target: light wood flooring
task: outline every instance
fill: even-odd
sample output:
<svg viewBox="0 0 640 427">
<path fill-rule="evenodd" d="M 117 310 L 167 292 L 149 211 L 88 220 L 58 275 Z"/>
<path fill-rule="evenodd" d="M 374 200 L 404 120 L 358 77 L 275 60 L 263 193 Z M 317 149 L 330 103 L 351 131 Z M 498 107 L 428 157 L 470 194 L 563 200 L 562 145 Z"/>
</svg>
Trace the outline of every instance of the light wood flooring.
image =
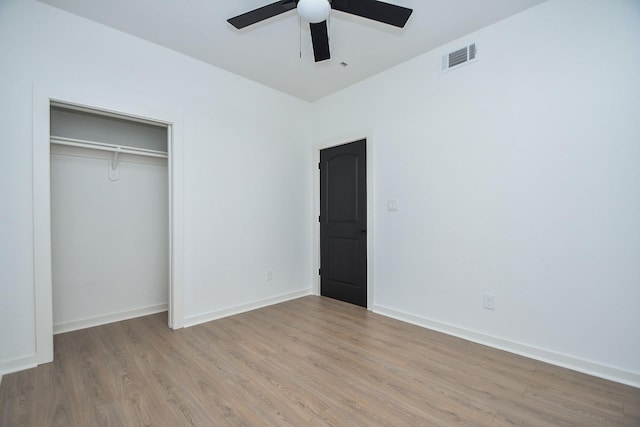
<svg viewBox="0 0 640 427">
<path fill-rule="evenodd" d="M 165 313 L 55 336 L 55 362 L 3 377 L 0 387 L 0 426 L 169 426 L 440 426 L 463 425 L 493 426 L 512 425 L 541 426 L 640 426 L 640 390 L 482 346 L 377 315 L 358 307 L 315 296 L 311 296 L 177 331 L 168 330 Z"/>
</svg>

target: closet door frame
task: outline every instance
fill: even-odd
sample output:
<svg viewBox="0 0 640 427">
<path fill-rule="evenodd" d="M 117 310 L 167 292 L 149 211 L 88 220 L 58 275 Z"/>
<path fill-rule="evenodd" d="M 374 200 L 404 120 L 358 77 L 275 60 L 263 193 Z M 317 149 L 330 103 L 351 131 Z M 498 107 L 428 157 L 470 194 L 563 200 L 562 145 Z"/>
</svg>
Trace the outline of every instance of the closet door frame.
<svg viewBox="0 0 640 427">
<path fill-rule="evenodd" d="M 159 124 L 167 127 L 168 142 L 169 240 L 169 265 L 168 326 L 173 329 L 184 328 L 184 260 L 184 245 L 183 142 L 182 138 L 183 126 L 181 117 L 173 113 L 158 111 L 139 104 L 90 95 L 68 88 L 38 87 L 34 85 L 33 94 L 33 226 L 34 266 L 34 294 L 35 298 L 34 315 L 36 350 L 34 365 L 51 362 L 53 358 L 53 312 L 51 230 L 50 161 L 50 109 L 52 104 L 69 108 L 89 110 L 95 113 L 109 115 L 136 121 Z"/>
</svg>

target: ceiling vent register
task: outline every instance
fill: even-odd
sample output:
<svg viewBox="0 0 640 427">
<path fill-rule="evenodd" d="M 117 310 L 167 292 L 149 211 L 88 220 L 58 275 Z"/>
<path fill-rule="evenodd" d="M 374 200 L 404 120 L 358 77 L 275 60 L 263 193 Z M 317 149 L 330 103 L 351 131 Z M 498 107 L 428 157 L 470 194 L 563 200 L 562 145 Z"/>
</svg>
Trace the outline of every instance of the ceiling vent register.
<svg viewBox="0 0 640 427">
<path fill-rule="evenodd" d="M 444 72 L 458 67 L 462 65 L 477 61 L 478 59 L 478 52 L 477 47 L 475 42 L 469 45 L 451 52 L 442 56 L 442 70 L 440 70 Z"/>
</svg>

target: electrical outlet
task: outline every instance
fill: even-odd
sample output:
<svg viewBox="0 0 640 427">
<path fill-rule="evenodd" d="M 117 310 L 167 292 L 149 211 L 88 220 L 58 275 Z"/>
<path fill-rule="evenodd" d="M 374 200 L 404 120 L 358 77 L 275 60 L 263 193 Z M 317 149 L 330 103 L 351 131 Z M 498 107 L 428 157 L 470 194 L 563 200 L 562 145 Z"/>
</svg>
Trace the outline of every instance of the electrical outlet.
<svg viewBox="0 0 640 427">
<path fill-rule="evenodd" d="M 265 281 L 271 281 L 272 279 L 272 269 L 265 269 Z"/>
<path fill-rule="evenodd" d="M 489 294 L 483 294 L 483 308 L 491 310 L 495 310 L 496 308 L 496 304 L 495 295 Z"/>
</svg>

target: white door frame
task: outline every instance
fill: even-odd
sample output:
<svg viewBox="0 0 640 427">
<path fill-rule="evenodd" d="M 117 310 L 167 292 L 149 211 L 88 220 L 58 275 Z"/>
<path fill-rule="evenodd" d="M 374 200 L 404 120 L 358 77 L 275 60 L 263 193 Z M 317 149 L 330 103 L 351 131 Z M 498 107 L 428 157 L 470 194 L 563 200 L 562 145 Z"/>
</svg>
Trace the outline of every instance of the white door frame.
<svg viewBox="0 0 640 427">
<path fill-rule="evenodd" d="M 183 126 L 181 117 L 174 114 L 152 110 L 147 107 L 80 93 L 68 88 L 34 87 L 33 94 L 33 221 L 34 273 L 36 358 L 36 365 L 53 361 L 53 318 L 51 232 L 50 161 L 50 107 L 52 102 L 87 109 L 106 114 L 113 114 L 136 120 L 150 121 L 167 126 L 168 131 L 169 219 L 169 326 L 173 329 L 184 328 L 184 299 L 183 280 L 184 272 L 183 257 L 184 251 L 183 182 L 183 143 L 182 136 Z"/>
</svg>

